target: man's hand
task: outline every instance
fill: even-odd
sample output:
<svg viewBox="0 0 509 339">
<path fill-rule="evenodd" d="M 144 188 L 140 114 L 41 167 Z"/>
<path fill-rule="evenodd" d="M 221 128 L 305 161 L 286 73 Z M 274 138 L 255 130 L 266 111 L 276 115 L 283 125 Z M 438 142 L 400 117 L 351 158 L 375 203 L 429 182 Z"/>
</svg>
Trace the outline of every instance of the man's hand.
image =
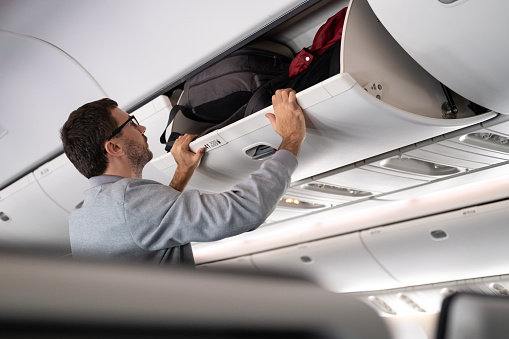
<svg viewBox="0 0 509 339">
<path fill-rule="evenodd" d="M 282 90 L 278 90 L 272 98 L 274 113 L 267 113 L 266 115 L 275 131 L 277 133 L 283 138 L 282 142 L 279 148 L 288 150 L 298 157 L 301 145 L 305 138 L 306 134 L 305 120 L 302 109 L 298 104 L 296 98 L 296 92 L 291 89 L 284 89 Z"/>
<path fill-rule="evenodd" d="M 198 166 L 205 152 L 205 148 L 200 148 L 197 153 L 192 152 L 189 147 L 190 142 L 198 135 L 185 134 L 177 139 L 172 147 L 171 152 L 177 164 L 177 168 L 170 184 L 170 186 L 179 191 L 183 191 L 191 178 L 195 170 Z"/>
</svg>

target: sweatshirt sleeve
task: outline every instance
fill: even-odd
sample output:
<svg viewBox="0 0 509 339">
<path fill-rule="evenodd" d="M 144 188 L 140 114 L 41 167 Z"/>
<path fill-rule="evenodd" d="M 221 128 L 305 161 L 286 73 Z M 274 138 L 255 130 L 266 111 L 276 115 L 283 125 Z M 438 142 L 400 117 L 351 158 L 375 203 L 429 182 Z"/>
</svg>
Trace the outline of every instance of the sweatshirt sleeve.
<svg viewBox="0 0 509 339">
<path fill-rule="evenodd" d="M 141 248 L 148 250 L 155 250 L 182 245 L 191 242 L 202 242 L 213 241 L 240 234 L 254 229 L 261 225 L 274 210 L 278 202 L 290 184 L 292 174 L 297 166 L 297 160 L 291 152 L 280 150 L 270 159 L 265 161 L 258 170 L 251 173 L 248 178 L 235 185 L 231 190 L 222 193 L 208 194 L 201 193 L 197 190 L 187 190 L 183 192 L 179 192 L 170 187 L 149 180 L 137 179 L 132 179 L 125 189 L 124 208 L 129 229 L 134 240 Z"/>
</svg>

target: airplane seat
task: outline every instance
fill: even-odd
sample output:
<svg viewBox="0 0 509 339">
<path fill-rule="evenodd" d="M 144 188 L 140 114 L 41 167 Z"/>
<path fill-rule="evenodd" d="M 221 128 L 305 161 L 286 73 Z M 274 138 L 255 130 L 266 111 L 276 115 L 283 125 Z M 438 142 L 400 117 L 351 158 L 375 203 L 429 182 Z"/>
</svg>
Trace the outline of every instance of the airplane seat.
<svg viewBox="0 0 509 339">
<path fill-rule="evenodd" d="M 108 337 L 150 338 L 155 337 L 202 338 L 339 338 L 346 339 L 375 338 L 380 339 L 391 338 L 384 320 L 370 307 L 355 297 L 328 292 L 307 281 L 283 277 L 211 272 L 179 267 L 173 268 L 151 265 L 85 261 L 11 253 L 0 251 L 0 265 L 2 272 L 0 283 L 0 332 L 19 338 L 24 337 L 37 338 L 77 336 L 81 338 Z"/>
<path fill-rule="evenodd" d="M 449 339 L 482 338 L 499 339 L 506 338 L 509 331 L 509 298 L 502 296 L 496 296 L 466 293 L 456 293 L 446 298 L 443 302 L 437 329 L 437 339 Z"/>
</svg>

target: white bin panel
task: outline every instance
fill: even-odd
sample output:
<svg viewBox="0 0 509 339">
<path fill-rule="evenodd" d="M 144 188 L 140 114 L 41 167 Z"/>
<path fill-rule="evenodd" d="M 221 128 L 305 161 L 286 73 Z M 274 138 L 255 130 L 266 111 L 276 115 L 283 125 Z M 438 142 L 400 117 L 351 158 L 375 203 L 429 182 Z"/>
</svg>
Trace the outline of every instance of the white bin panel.
<svg viewBox="0 0 509 339">
<path fill-rule="evenodd" d="M 509 235 L 507 224 L 509 201 L 504 201 L 491 204 L 479 206 L 374 229 L 362 231 L 361 236 L 367 248 L 381 265 L 397 279 L 405 284 L 422 284 L 503 274 L 509 270 L 509 264 L 506 258 L 506 240 Z"/>
<path fill-rule="evenodd" d="M 291 274 L 299 273 L 308 278 L 312 278 L 323 287 L 334 292 L 346 292 L 399 287 L 399 283 L 394 279 L 381 267 L 377 263 L 364 248 L 360 239 L 359 233 L 352 233 L 346 235 L 262 253 L 253 255 L 252 259 L 256 267 L 262 272 L 287 272 Z"/>
<path fill-rule="evenodd" d="M 68 228 L 68 213 L 61 207 L 56 204 L 42 191 L 32 172 L 0 192 L 0 210 L 3 214 L 0 223 L 0 243 L 27 249 L 32 247 L 37 248 L 49 249 L 63 255 L 70 252 L 70 248 Z"/>
<path fill-rule="evenodd" d="M 59 205 L 69 213 L 83 200 L 83 192 L 89 188 L 88 180 L 79 172 L 64 154 L 40 167 L 34 172 L 36 179 L 43 190 Z"/>
</svg>

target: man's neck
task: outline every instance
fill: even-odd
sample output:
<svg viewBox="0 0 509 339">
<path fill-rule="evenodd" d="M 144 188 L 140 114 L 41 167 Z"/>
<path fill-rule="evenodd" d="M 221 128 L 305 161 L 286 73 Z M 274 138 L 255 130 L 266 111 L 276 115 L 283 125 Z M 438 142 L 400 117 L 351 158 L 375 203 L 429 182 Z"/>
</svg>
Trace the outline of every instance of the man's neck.
<svg viewBox="0 0 509 339">
<path fill-rule="evenodd" d="M 142 169 L 137 169 L 133 168 L 132 164 L 125 158 L 113 158 L 108 165 L 106 171 L 102 174 L 107 175 L 111 175 L 120 176 L 126 178 L 142 178 Z"/>
</svg>

